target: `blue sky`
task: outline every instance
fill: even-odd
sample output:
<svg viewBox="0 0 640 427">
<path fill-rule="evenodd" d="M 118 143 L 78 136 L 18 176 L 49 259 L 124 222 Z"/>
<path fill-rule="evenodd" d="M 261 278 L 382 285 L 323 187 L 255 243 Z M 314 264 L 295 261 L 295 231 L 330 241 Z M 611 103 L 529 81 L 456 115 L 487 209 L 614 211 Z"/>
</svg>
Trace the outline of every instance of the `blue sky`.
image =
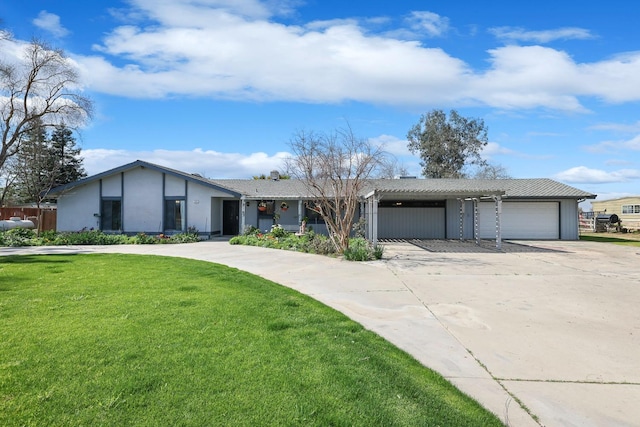
<svg viewBox="0 0 640 427">
<path fill-rule="evenodd" d="M 619 1 L 455 2 L 396 1 L 270 0 L 137 0 L 76 2 L 69 0 L 31 0 L 27 2 L 5 2 L 0 11 L 2 26 L 13 33 L 15 42 L 41 38 L 66 51 L 80 69 L 85 93 L 95 101 L 96 116 L 77 138 L 90 175 L 138 159 L 216 178 L 247 177 L 280 168 L 292 135 L 299 130 L 329 131 L 349 124 L 357 135 L 382 144 L 413 174 L 420 174 L 419 159 L 406 150 L 406 131 L 431 109 L 456 110 L 464 116 L 482 118 L 489 129 L 490 143 L 482 155 L 492 163 L 502 165 L 515 178 L 549 177 L 599 195 L 598 200 L 640 193 L 640 32 L 635 21 L 640 14 L 640 2 Z"/>
</svg>

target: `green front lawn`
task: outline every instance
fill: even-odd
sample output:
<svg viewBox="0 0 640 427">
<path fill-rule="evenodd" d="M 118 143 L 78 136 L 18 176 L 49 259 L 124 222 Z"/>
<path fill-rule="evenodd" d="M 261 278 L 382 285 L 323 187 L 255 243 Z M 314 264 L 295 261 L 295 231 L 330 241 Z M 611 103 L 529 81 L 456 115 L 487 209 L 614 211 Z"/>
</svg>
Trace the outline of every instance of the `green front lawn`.
<svg viewBox="0 0 640 427">
<path fill-rule="evenodd" d="M 295 291 L 241 271 L 206 262 L 168 257 L 101 255 L 0 256 L 0 425 L 5 426 L 299 426 L 499 426 L 501 422 L 442 378 L 384 340 L 339 313 Z"/>
</svg>

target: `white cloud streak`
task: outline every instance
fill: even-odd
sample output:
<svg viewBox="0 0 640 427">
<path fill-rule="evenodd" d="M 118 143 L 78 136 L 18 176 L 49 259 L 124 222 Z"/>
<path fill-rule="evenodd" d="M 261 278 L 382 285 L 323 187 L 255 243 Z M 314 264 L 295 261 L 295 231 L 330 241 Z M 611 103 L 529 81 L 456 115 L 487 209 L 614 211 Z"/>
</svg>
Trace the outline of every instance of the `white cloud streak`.
<svg viewBox="0 0 640 427">
<path fill-rule="evenodd" d="M 489 32 L 499 39 L 511 41 L 519 41 L 539 43 L 548 43 L 557 40 L 564 40 L 575 39 L 582 40 L 596 38 L 589 30 L 575 27 L 567 27 L 556 29 L 536 31 L 532 31 L 517 27 L 511 27 L 505 26 L 503 27 L 497 27 L 489 29 Z"/>
<path fill-rule="evenodd" d="M 626 182 L 634 180 L 640 179 L 640 170 L 634 169 L 623 169 L 609 172 L 597 169 L 593 169 L 583 166 L 578 166 L 561 172 L 555 175 L 555 179 L 565 182 L 572 183 L 595 183 L 600 184 Z"/>
<path fill-rule="evenodd" d="M 444 35 L 449 29 L 449 19 L 432 12 L 426 11 L 415 11 L 406 19 L 412 30 L 413 30 L 420 34 L 425 34 L 431 37 L 439 37 Z"/>
<path fill-rule="evenodd" d="M 262 152 L 248 154 L 234 153 L 226 153 L 210 150 L 198 149 L 189 151 L 171 150 L 134 151 L 103 149 L 86 149 L 82 151 L 84 168 L 90 176 L 134 161 L 138 159 L 190 173 L 197 173 L 208 178 L 250 178 L 255 175 L 267 174 L 272 170 L 283 170 L 284 160 L 291 155 L 285 152 L 279 152 L 272 155 Z"/>
<path fill-rule="evenodd" d="M 66 28 L 62 26 L 59 15 L 57 15 L 43 10 L 39 14 L 37 18 L 32 21 L 35 26 L 46 31 L 50 33 L 55 37 L 60 38 L 64 37 L 70 33 Z"/>
<path fill-rule="evenodd" d="M 594 145 L 586 146 L 586 150 L 593 153 L 613 152 L 626 151 L 640 151 L 640 134 L 630 139 L 625 140 L 609 141 L 604 141 Z"/>
</svg>

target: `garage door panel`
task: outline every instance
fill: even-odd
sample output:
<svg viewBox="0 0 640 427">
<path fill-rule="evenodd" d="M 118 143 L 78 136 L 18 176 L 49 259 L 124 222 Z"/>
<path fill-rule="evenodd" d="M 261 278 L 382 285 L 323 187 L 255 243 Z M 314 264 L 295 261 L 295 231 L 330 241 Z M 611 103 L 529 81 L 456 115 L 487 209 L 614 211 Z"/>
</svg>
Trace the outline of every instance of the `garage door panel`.
<svg viewBox="0 0 640 427">
<path fill-rule="evenodd" d="M 502 202 L 501 233 L 503 239 L 559 239 L 559 202 Z M 496 237 L 495 210 L 495 203 L 479 203 L 479 219 L 480 237 L 491 239 Z"/>
<path fill-rule="evenodd" d="M 409 238 L 442 239 L 445 237 L 445 208 L 426 208 L 422 207 L 408 208 L 403 208 L 381 207 L 378 211 L 378 238 Z"/>
</svg>

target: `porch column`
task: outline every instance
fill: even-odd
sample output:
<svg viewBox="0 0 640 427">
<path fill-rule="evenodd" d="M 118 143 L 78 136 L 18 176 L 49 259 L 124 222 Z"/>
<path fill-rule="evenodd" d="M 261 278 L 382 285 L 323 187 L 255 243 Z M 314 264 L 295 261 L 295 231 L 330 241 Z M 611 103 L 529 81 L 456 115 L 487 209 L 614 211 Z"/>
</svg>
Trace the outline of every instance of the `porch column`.
<svg viewBox="0 0 640 427">
<path fill-rule="evenodd" d="M 502 204 L 502 200 L 500 196 L 492 196 L 495 202 L 496 222 L 496 249 L 502 249 L 501 228 L 501 224 Z"/>
<path fill-rule="evenodd" d="M 298 213 L 299 225 L 302 225 L 302 222 L 304 218 L 303 202 L 300 198 L 298 201 L 297 211 Z"/>
<path fill-rule="evenodd" d="M 246 223 L 245 219 L 246 207 L 246 201 L 244 196 L 242 196 L 240 200 L 241 205 L 240 226 L 239 234 L 243 234 L 245 231 Z"/>
<path fill-rule="evenodd" d="M 477 245 L 480 245 L 479 224 L 479 204 L 478 206 L 479 201 L 477 198 L 473 198 L 473 206 L 474 234 L 474 238 Z"/>
<path fill-rule="evenodd" d="M 459 214 L 459 240 L 462 241 L 464 237 L 464 222 L 465 204 L 465 200 L 458 197 L 457 202 L 458 200 Z"/>
<path fill-rule="evenodd" d="M 373 245 L 376 246 L 378 242 L 378 199 L 374 193 L 372 200 L 372 216 L 371 220 L 372 224 L 372 236 L 371 240 Z"/>
<path fill-rule="evenodd" d="M 366 208 L 367 231 L 367 238 L 374 246 L 377 245 L 378 235 L 378 212 L 378 200 L 376 196 L 376 191 L 374 190 L 365 196 L 366 203 L 367 209 Z"/>
</svg>

